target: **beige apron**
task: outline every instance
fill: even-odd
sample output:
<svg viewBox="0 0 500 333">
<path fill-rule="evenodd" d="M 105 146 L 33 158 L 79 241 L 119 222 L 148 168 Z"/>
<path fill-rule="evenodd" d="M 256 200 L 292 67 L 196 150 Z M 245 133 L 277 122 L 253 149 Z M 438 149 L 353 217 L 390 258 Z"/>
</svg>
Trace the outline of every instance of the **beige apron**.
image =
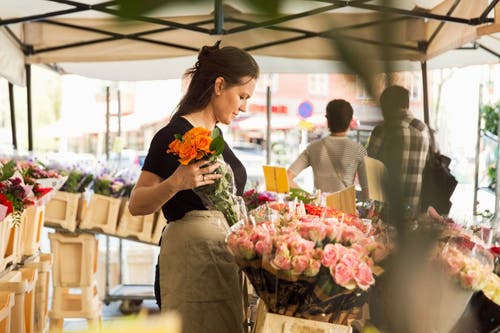
<svg viewBox="0 0 500 333">
<path fill-rule="evenodd" d="M 183 333 L 238 333 L 243 332 L 243 312 L 241 287 L 238 275 L 238 267 L 225 246 L 225 237 L 229 228 L 223 214 L 218 211 L 189 211 L 183 218 L 169 224 L 165 230 L 162 237 L 160 255 L 160 283 L 162 311 L 177 310 L 182 316 Z"/>
</svg>

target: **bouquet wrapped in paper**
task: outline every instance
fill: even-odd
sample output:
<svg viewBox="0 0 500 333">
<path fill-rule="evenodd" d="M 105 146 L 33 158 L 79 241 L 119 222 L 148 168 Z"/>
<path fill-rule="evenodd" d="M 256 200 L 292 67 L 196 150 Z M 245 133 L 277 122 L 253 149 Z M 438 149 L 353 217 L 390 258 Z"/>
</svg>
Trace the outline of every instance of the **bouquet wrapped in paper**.
<svg viewBox="0 0 500 333">
<path fill-rule="evenodd" d="M 179 162 L 184 165 L 201 160 L 206 160 L 208 165 L 217 162 L 221 165 L 214 172 L 222 175 L 221 179 L 216 179 L 213 184 L 206 185 L 195 188 L 194 191 L 201 199 L 207 209 L 217 210 L 223 213 L 229 225 L 235 224 L 239 218 L 239 211 L 244 208 L 244 203 L 242 198 L 235 195 L 236 191 L 233 172 L 230 166 L 223 160 L 222 155 L 224 148 L 224 141 L 217 127 L 212 131 L 202 127 L 194 127 L 183 135 L 175 134 L 175 140 L 170 143 L 168 148 L 167 153 L 172 153 L 179 156 Z"/>
<path fill-rule="evenodd" d="M 389 244 L 384 243 L 380 237 L 374 233 L 375 228 L 366 228 L 356 217 L 324 207 L 319 207 L 316 215 L 306 213 L 307 209 L 301 204 L 299 209 L 293 204 L 275 204 L 255 210 L 251 213 L 259 215 L 259 222 L 254 224 L 241 222 L 233 227 L 227 238 L 228 247 L 251 282 L 260 298 L 264 301 L 270 312 L 304 318 L 345 324 L 351 319 L 357 319 L 361 307 L 366 301 L 366 292 L 375 282 L 376 275 L 383 271 L 378 265 L 388 252 Z M 269 215 L 268 220 L 261 216 Z M 250 216 L 251 221 L 258 220 Z"/>
</svg>

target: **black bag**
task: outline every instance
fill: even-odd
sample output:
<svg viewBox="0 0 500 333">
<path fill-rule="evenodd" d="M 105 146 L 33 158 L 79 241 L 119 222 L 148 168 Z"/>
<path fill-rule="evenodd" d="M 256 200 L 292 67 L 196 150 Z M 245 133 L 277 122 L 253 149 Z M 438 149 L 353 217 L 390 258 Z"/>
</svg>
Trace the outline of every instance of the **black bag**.
<svg viewBox="0 0 500 333">
<path fill-rule="evenodd" d="M 450 199 L 458 183 L 456 179 L 451 173 L 449 167 L 451 160 L 447 156 L 440 154 L 436 147 L 431 129 L 430 132 L 430 142 L 429 153 L 423 173 L 420 206 L 422 211 L 426 211 L 428 206 L 432 206 L 441 214 L 448 214 L 452 205 Z"/>
</svg>

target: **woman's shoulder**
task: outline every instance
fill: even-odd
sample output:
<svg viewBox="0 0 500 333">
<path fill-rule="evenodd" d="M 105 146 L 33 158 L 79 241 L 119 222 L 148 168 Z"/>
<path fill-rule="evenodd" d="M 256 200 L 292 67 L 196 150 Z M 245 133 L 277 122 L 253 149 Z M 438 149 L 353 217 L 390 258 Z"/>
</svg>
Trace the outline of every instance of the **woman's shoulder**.
<svg viewBox="0 0 500 333">
<path fill-rule="evenodd" d="M 174 140 L 174 134 L 182 134 L 192 128 L 191 124 L 185 119 L 180 117 L 173 118 L 163 127 L 155 134 L 155 138 L 165 140 Z"/>
</svg>

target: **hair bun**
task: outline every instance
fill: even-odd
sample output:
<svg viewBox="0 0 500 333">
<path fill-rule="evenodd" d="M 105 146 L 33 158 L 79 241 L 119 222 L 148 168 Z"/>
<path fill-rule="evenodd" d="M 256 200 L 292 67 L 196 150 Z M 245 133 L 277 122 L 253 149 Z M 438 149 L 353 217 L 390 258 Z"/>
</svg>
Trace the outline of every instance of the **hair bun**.
<svg viewBox="0 0 500 333">
<path fill-rule="evenodd" d="M 199 53 L 198 57 L 198 61 L 202 61 L 207 58 L 211 56 L 210 55 L 216 51 L 217 51 L 221 48 L 219 46 L 221 42 L 221 40 L 219 40 L 212 46 L 203 46 Z"/>
</svg>

